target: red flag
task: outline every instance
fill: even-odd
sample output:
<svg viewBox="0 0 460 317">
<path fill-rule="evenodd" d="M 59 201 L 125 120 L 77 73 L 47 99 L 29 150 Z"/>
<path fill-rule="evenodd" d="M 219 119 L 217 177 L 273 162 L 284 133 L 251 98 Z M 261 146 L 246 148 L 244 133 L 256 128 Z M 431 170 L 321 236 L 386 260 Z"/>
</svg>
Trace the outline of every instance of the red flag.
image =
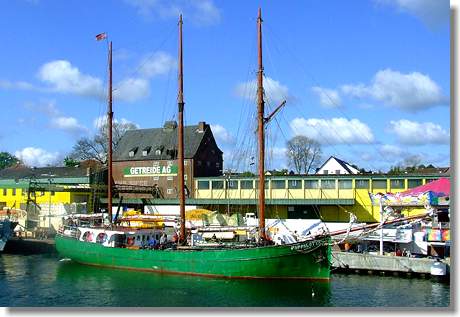
<svg viewBox="0 0 460 317">
<path fill-rule="evenodd" d="M 96 40 L 98 41 L 103 40 L 107 38 L 107 33 L 103 32 L 105 33 L 101 33 L 97 35 L 96 36 Z"/>
</svg>

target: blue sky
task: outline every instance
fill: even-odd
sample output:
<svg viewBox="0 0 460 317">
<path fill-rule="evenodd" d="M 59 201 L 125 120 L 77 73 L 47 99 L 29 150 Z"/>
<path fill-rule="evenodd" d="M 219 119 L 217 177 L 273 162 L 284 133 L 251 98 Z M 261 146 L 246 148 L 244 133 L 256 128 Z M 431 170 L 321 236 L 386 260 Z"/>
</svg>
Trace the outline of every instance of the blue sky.
<svg viewBox="0 0 460 317">
<path fill-rule="evenodd" d="M 107 82 L 107 42 L 94 40 L 97 33 L 107 32 L 114 48 L 114 115 L 117 120 L 133 122 L 141 128 L 160 127 L 165 120 L 173 119 L 176 111 L 177 63 L 177 21 L 179 12 L 184 14 L 184 90 L 187 125 L 205 121 L 211 124 L 219 145 L 224 152 L 224 167 L 245 170 L 254 168 L 250 161 L 255 152 L 254 121 L 255 107 L 253 83 L 256 75 L 256 20 L 258 7 L 262 7 L 265 77 L 268 112 L 286 98 L 287 104 L 268 126 L 268 168 L 286 167 L 285 142 L 295 135 L 306 135 L 322 143 L 324 159 L 334 155 L 366 169 L 383 170 L 405 161 L 450 166 L 450 47 L 449 0 L 300 1 L 134 0 L 106 1 L 66 1 L 18 0 L 0 2 L 0 36 L 3 42 L 0 63 L 0 103 L 3 114 L 1 118 L 0 150 L 14 153 L 32 167 L 61 163 L 79 137 L 94 135 L 97 119 L 106 113 L 105 91 Z"/>
</svg>

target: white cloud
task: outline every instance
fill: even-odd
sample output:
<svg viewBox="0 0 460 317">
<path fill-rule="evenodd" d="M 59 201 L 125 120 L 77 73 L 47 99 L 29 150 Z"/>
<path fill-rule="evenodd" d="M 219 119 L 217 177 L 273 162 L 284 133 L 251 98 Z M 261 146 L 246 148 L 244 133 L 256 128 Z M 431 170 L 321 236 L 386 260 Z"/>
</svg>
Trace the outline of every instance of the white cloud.
<svg viewBox="0 0 460 317">
<path fill-rule="evenodd" d="M 312 87 L 312 91 L 318 95 L 321 104 L 326 107 L 331 108 L 337 107 L 341 105 L 341 99 L 339 94 L 337 90 L 329 89 L 316 86 Z"/>
<path fill-rule="evenodd" d="M 50 117 L 58 116 L 60 112 L 59 111 L 56 106 L 56 102 L 53 100 L 42 100 L 38 102 L 28 102 L 24 103 L 24 107 L 29 111 L 32 111 L 44 114 Z"/>
<path fill-rule="evenodd" d="M 349 120 L 345 118 L 319 119 L 313 118 L 309 119 L 299 118 L 295 118 L 289 123 L 294 135 L 303 135 L 315 140 L 322 144 L 328 145 L 339 144 L 368 144 L 374 142 L 374 137 L 372 131 L 368 126 L 357 119 L 353 119 Z"/>
<path fill-rule="evenodd" d="M 399 10 L 414 15 L 423 21 L 427 25 L 432 28 L 435 28 L 448 23 L 450 15 L 450 5 L 449 0 L 379 0 L 378 2 L 385 4 L 389 4 L 396 7 Z"/>
<path fill-rule="evenodd" d="M 370 85 L 360 84 L 348 84 L 341 87 L 342 93 L 353 97 L 362 98 L 368 98 L 379 101 L 387 105 L 400 108 L 404 110 L 413 112 L 431 107 L 448 103 L 448 98 L 444 96 L 438 84 L 432 80 L 429 76 L 416 72 L 405 74 L 389 69 L 377 71 Z"/>
<path fill-rule="evenodd" d="M 139 14 L 149 20 L 157 17 L 165 19 L 174 18 L 178 18 L 180 14 L 184 14 L 184 20 L 188 19 L 195 24 L 202 25 L 211 25 L 220 22 L 220 10 L 217 8 L 212 0 L 152 0 L 125 0 L 126 3 L 136 8 Z"/>
<path fill-rule="evenodd" d="M 218 124 L 214 124 L 216 125 L 211 125 L 211 129 L 216 140 L 221 142 L 225 144 L 234 144 L 235 142 L 235 140 L 233 136 L 222 126 Z"/>
<path fill-rule="evenodd" d="M 289 98 L 288 87 L 283 85 L 279 82 L 268 77 L 264 77 L 264 85 L 265 95 L 268 101 L 277 103 Z M 257 100 L 256 99 L 257 87 L 257 83 L 256 79 L 247 82 L 238 84 L 235 89 L 235 94 L 240 97 L 253 101 Z"/>
<path fill-rule="evenodd" d="M 82 74 L 79 69 L 66 60 L 55 60 L 57 61 L 52 61 L 45 64 L 41 67 L 38 73 L 38 78 L 43 81 L 51 85 L 50 90 L 62 93 L 71 93 L 83 96 L 99 97 L 104 95 L 104 90 L 102 86 L 102 81 L 98 78 L 93 77 L 89 75 Z"/>
<path fill-rule="evenodd" d="M 72 117 L 67 117 L 59 116 L 61 117 L 56 117 L 51 120 L 51 122 L 52 126 L 56 128 L 77 136 L 82 135 L 80 134 L 85 133 L 88 131 L 86 127 L 80 124 L 76 118 Z"/>
<path fill-rule="evenodd" d="M 177 68 L 177 62 L 172 56 L 167 53 L 160 51 L 158 51 L 143 59 L 140 64 L 140 71 L 143 76 L 150 78 L 159 75 L 167 74 L 171 69 Z"/>
<path fill-rule="evenodd" d="M 19 90 L 39 90 L 31 84 L 27 82 L 22 81 L 18 81 L 14 82 L 6 80 L 0 80 L 0 87 L 1 89 L 10 90 L 16 89 Z"/>
<path fill-rule="evenodd" d="M 141 78 L 126 78 L 117 84 L 116 88 L 113 92 L 113 98 L 128 102 L 134 102 L 142 99 L 147 97 L 150 93 L 149 84 L 148 80 Z"/>
<path fill-rule="evenodd" d="M 45 150 L 40 148 L 30 147 L 25 148 L 15 152 L 15 156 L 19 158 L 25 165 L 35 167 L 39 167 L 50 166 L 54 165 L 59 162 L 60 158 L 60 154 L 57 152 L 49 152 Z"/>
<path fill-rule="evenodd" d="M 431 122 L 427 122 L 421 123 L 413 121 L 403 119 L 396 121 L 390 121 L 390 128 L 389 132 L 396 134 L 398 140 L 401 144 L 410 145 L 440 144 L 448 144 L 450 140 L 449 133 L 439 125 Z"/>
<path fill-rule="evenodd" d="M 381 146 L 380 145 L 379 152 L 385 157 L 400 157 L 407 152 L 398 146 L 389 144 L 385 144 Z"/>
</svg>

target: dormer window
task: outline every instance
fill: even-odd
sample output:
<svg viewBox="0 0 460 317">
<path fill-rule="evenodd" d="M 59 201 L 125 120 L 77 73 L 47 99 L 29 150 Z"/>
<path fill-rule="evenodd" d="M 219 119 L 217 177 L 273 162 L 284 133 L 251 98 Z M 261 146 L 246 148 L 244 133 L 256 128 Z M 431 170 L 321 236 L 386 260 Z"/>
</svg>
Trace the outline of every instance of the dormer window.
<svg viewBox="0 0 460 317">
<path fill-rule="evenodd" d="M 142 152 L 142 156 L 147 156 L 149 153 L 151 149 L 150 145 L 149 147 L 145 147 Z"/>
<path fill-rule="evenodd" d="M 155 151 L 155 155 L 160 156 L 162 153 L 164 149 L 164 146 L 160 146 L 156 148 Z"/>
<path fill-rule="evenodd" d="M 128 154 L 129 154 L 129 157 L 134 157 L 138 149 L 138 147 L 135 147 L 131 149 Z"/>
</svg>

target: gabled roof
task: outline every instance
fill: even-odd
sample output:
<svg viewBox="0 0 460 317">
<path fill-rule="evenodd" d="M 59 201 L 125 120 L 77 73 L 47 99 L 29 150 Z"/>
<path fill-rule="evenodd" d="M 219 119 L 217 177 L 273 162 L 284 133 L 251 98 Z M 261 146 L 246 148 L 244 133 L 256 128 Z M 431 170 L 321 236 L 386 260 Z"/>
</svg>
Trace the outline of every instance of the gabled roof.
<svg viewBox="0 0 460 317">
<path fill-rule="evenodd" d="M 330 156 L 328 160 L 327 160 L 317 169 L 318 171 L 320 170 L 332 159 L 336 160 L 348 173 L 353 174 L 354 174 L 350 167 L 352 167 L 351 164 L 348 163 L 334 156 Z"/>
<path fill-rule="evenodd" d="M 113 156 L 113 161 L 140 160 L 169 160 L 176 159 L 177 155 L 177 123 L 170 121 L 165 123 L 164 127 L 147 129 L 129 130 L 123 135 L 114 151 Z M 206 135 L 213 138 L 209 125 L 201 121 L 199 125 L 184 126 L 184 158 L 193 158 L 197 152 Z M 144 150 L 147 155 L 143 155 Z"/>
</svg>

